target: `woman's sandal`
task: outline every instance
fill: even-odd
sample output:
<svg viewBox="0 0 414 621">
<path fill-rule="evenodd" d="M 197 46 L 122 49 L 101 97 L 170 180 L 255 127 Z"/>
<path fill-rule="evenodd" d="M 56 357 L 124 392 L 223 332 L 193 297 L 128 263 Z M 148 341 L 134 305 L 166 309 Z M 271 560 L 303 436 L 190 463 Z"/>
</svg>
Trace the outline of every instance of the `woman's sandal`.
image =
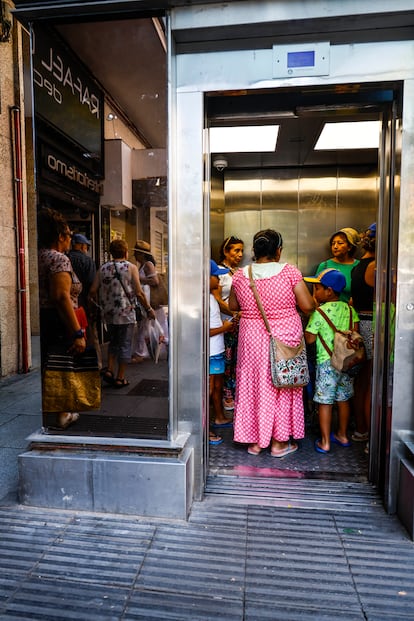
<svg viewBox="0 0 414 621">
<path fill-rule="evenodd" d="M 257 456 L 261 453 L 262 449 L 256 444 L 253 444 L 248 447 L 247 451 L 249 455 Z"/>
<path fill-rule="evenodd" d="M 279 450 L 271 449 L 270 454 L 273 457 L 277 458 L 281 458 L 293 453 L 297 451 L 298 449 L 298 445 L 293 443 L 293 444 L 289 442 L 287 446 L 284 448 Z"/>
<path fill-rule="evenodd" d="M 125 387 L 129 385 L 129 381 L 128 381 L 124 378 L 117 378 L 114 382 L 114 387 L 118 389 Z"/>
<path fill-rule="evenodd" d="M 103 381 L 109 384 L 113 385 L 115 381 L 115 379 L 113 373 L 109 370 L 105 370 L 105 371 L 102 376 Z"/>
<path fill-rule="evenodd" d="M 53 426 L 49 426 L 48 425 L 49 429 L 59 431 L 64 430 L 77 421 L 80 417 L 79 413 L 72 412 L 68 412 L 64 413 L 58 415 L 57 424 Z"/>
</svg>

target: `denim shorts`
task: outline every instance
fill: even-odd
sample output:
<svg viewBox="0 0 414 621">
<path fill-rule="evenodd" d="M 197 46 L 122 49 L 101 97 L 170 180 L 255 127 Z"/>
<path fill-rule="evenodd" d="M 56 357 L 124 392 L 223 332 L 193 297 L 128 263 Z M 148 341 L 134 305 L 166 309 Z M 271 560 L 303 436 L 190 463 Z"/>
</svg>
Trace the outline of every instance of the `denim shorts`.
<svg viewBox="0 0 414 621">
<path fill-rule="evenodd" d="M 132 339 L 133 335 L 134 326 L 134 323 L 124 324 L 117 325 L 108 323 L 107 328 L 109 340 L 108 351 L 111 354 L 121 363 L 128 363 L 131 358 Z"/>
<path fill-rule="evenodd" d="M 224 353 L 222 353 L 217 355 L 211 356 L 209 358 L 209 374 L 212 375 L 224 374 L 225 368 L 225 364 Z"/>
<path fill-rule="evenodd" d="M 332 367 L 329 360 L 317 364 L 316 371 L 315 390 L 313 400 L 318 403 L 323 404 L 332 404 L 336 402 L 347 401 L 354 395 L 353 384 L 353 379 L 347 375 L 338 371 Z"/>
</svg>

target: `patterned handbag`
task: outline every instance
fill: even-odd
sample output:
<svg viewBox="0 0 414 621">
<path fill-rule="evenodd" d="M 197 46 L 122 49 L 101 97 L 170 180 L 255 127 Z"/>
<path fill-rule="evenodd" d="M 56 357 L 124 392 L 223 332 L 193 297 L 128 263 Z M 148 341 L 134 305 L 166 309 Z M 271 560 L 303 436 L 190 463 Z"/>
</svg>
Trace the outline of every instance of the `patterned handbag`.
<svg viewBox="0 0 414 621">
<path fill-rule="evenodd" d="M 270 363 L 272 382 L 275 387 L 280 388 L 297 388 L 306 386 L 310 380 L 305 343 L 303 336 L 300 343 L 294 347 L 285 344 L 272 335 L 270 326 L 256 288 L 252 274 L 252 266 L 249 264 L 249 277 L 252 290 L 266 326 L 270 339 Z"/>
</svg>

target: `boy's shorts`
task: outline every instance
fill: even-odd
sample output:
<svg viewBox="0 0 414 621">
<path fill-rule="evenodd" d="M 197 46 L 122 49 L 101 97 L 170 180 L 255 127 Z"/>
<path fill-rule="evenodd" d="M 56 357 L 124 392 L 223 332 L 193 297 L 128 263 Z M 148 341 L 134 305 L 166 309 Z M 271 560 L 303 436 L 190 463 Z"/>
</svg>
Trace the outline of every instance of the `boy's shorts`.
<svg viewBox="0 0 414 621">
<path fill-rule="evenodd" d="M 224 374 L 225 368 L 225 364 L 224 353 L 222 353 L 217 355 L 209 357 L 209 374 L 211 375 L 215 375 Z"/>
<path fill-rule="evenodd" d="M 313 400 L 318 403 L 331 405 L 336 402 L 348 401 L 354 394 L 353 385 L 353 379 L 347 375 L 338 371 L 332 367 L 329 360 L 317 364 L 316 371 L 315 390 Z"/>
</svg>

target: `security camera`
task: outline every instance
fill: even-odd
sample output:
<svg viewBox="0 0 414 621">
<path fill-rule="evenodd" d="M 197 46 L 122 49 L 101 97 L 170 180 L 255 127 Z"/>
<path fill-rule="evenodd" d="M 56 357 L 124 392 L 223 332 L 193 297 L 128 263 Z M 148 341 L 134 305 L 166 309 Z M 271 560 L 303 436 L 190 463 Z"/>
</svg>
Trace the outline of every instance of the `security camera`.
<svg viewBox="0 0 414 621">
<path fill-rule="evenodd" d="M 223 158 L 218 158 L 213 160 L 213 165 L 217 170 L 218 172 L 222 172 L 226 167 L 227 169 L 228 164 L 227 160 Z"/>
</svg>

